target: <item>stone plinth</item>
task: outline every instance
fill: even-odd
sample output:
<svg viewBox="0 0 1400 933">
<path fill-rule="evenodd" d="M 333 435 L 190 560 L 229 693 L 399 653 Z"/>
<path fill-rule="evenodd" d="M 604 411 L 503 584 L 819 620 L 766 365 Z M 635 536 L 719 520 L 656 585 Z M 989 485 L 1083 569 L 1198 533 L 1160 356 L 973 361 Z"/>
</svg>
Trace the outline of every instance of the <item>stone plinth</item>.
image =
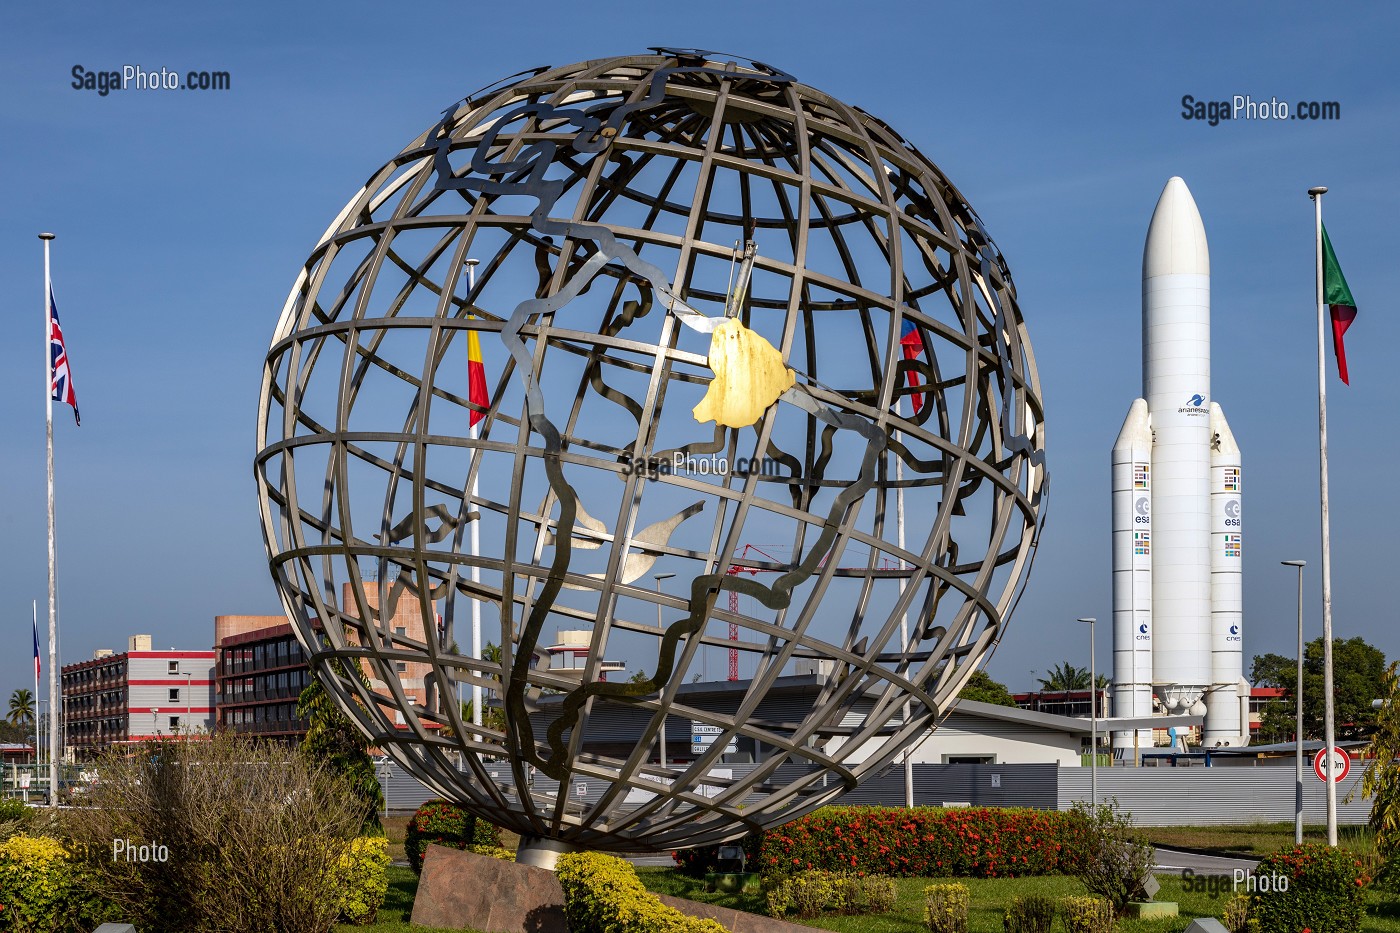
<svg viewBox="0 0 1400 933">
<path fill-rule="evenodd" d="M 552 871 L 430 844 L 427 849 L 411 918 L 412 924 L 449 929 L 470 929 L 491 933 L 569 933 L 564 914 L 562 889 Z"/>
<path fill-rule="evenodd" d="M 568 933 L 563 907 L 563 891 L 552 871 L 430 844 L 426 851 L 411 920 L 412 924 L 449 929 L 469 929 L 492 933 Z M 714 919 L 732 933 L 813 933 L 812 928 L 763 916 L 659 894 L 659 902 L 694 917 Z"/>
</svg>

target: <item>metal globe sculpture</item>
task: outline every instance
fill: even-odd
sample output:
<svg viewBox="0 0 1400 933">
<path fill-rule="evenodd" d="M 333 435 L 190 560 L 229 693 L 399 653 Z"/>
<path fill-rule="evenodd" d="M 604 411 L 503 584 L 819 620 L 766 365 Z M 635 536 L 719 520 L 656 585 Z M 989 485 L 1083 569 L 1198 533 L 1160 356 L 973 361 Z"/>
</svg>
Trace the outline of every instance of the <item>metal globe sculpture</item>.
<svg viewBox="0 0 1400 933">
<path fill-rule="evenodd" d="M 1048 489 L 1038 379 L 1007 265 L 971 208 L 935 165 L 883 122 L 763 64 L 695 50 L 662 50 L 523 73 L 469 96 L 373 175 L 333 222 L 296 279 L 273 338 L 262 381 L 256 471 L 269 566 L 316 673 L 362 731 L 429 787 L 546 852 L 567 849 L 660 850 L 721 840 L 810 811 L 884 767 L 947 713 L 960 688 L 997 643 L 1026 579 Z M 810 699 L 774 713 L 763 700 L 802 671 Z M 663 750 L 662 722 L 708 743 Z M 475 647 L 468 632 L 474 610 L 494 651 Z M 736 682 L 714 689 L 731 652 Z"/>
</svg>

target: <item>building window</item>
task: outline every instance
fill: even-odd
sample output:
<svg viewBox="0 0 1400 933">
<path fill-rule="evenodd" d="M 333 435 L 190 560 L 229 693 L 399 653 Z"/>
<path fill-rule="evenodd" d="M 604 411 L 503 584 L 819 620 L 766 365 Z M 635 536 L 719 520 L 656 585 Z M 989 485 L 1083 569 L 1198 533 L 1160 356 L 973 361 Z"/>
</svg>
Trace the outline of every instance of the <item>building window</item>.
<svg viewBox="0 0 1400 933">
<path fill-rule="evenodd" d="M 168 661 L 168 674 L 174 675 L 179 673 L 179 661 Z"/>
<path fill-rule="evenodd" d="M 179 688 L 169 688 L 168 693 L 168 702 L 179 702 Z"/>
<path fill-rule="evenodd" d="M 172 731 L 178 729 L 180 725 L 180 716 L 171 716 L 169 719 L 169 727 Z"/>
<path fill-rule="evenodd" d="M 396 664 L 396 672 L 399 674 L 405 674 L 407 670 L 406 666 L 406 662 L 398 661 Z"/>
<path fill-rule="evenodd" d="M 398 626 L 394 628 L 394 635 L 397 637 L 402 637 L 406 636 L 406 627 L 402 626 Z"/>
</svg>

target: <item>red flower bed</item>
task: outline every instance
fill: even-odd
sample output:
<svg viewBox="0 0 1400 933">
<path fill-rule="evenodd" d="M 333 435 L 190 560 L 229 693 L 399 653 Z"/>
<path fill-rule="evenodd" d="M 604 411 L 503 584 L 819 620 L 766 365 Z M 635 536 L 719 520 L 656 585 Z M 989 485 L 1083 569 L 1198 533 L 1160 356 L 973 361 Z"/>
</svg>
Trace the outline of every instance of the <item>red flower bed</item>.
<svg viewBox="0 0 1400 933">
<path fill-rule="evenodd" d="M 744 841 L 752 854 L 750 867 L 772 875 L 810 868 L 914 876 L 1006 877 L 1071 873 L 1087 831 L 1082 820 L 1068 812 L 1004 808 L 936 808 L 828 807 Z M 682 867 L 701 868 L 711 859 L 713 847 L 675 855 Z"/>
</svg>

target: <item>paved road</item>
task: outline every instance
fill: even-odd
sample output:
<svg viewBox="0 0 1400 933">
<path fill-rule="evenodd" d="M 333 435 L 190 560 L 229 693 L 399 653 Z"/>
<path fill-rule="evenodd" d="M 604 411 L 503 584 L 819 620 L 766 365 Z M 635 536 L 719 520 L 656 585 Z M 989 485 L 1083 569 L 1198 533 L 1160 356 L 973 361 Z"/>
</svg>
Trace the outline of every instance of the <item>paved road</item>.
<svg viewBox="0 0 1400 933">
<path fill-rule="evenodd" d="M 1188 868 L 1197 874 L 1229 874 L 1237 869 L 1253 869 L 1257 864 L 1257 860 L 1225 857 L 1199 854 L 1157 847 L 1156 852 L 1156 869 L 1160 872 L 1179 872 Z"/>
<path fill-rule="evenodd" d="M 1155 867 L 1158 872 L 1177 873 L 1189 868 L 1197 874 L 1229 874 L 1236 869 L 1254 869 L 1257 860 L 1224 857 L 1192 853 L 1158 847 L 1156 851 L 1157 862 Z M 671 867 L 675 864 L 669 855 L 630 855 L 626 859 L 637 867 Z"/>
</svg>

